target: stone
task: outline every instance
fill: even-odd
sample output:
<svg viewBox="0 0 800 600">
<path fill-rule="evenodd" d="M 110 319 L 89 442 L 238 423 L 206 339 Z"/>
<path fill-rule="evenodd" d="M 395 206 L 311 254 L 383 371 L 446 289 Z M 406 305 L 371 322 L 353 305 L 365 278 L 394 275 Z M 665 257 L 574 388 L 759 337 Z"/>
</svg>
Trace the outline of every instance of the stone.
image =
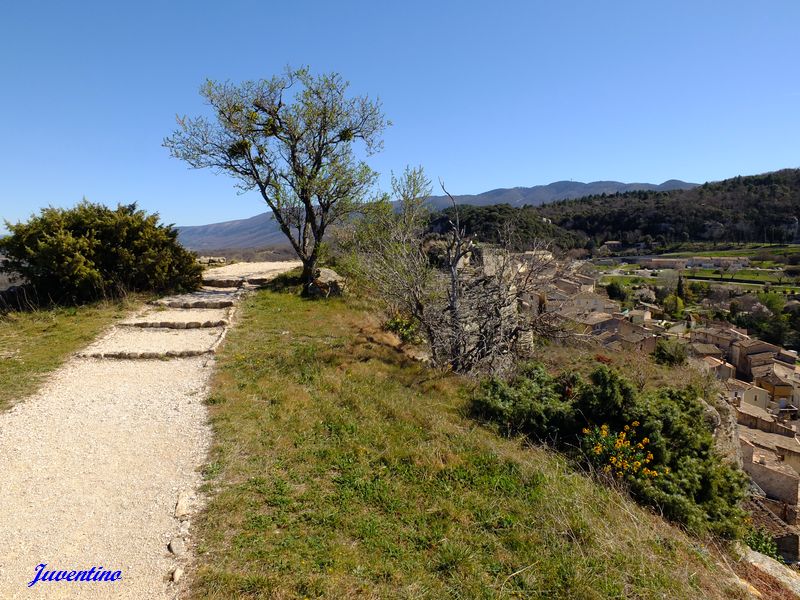
<svg viewBox="0 0 800 600">
<path fill-rule="evenodd" d="M 307 294 L 312 297 L 319 297 L 342 296 L 345 290 L 345 279 L 331 269 L 327 268 L 321 268 L 317 270 L 316 276 L 313 281 L 308 287 Z"/>
<path fill-rule="evenodd" d="M 182 577 L 184 572 L 182 568 L 181 567 L 177 567 L 173 570 L 171 578 L 173 582 L 177 583 Z"/>
<path fill-rule="evenodd" d="M 174 515 L 177 518 L 181 520 L 189 516 L 190 512 L 190 499 L 189 494 L 182 490 L 178 495 L 175 508 Z"/>
<path fill-rule="evenodd" d="M 181 535 L 185 537 L 186 536 L 188 535 L 190 527 L 190 520 L 186 520 L 181 522 L 180 531 Z"/>
<path fill-rule="evenodd" d="M 168 545 L 168 548 L 171 553 L 177 556 L 182 555 L 186 549 L 184 539 L 177 537 L 172 539 Z"/>
</svg>

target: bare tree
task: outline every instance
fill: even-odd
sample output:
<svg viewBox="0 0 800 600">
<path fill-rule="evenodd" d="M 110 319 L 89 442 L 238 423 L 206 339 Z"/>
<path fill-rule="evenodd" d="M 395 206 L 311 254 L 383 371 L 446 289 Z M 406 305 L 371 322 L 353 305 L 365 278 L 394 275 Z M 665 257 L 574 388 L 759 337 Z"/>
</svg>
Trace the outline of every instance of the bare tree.
<svg viewBox="0 0 800 600">
<path fill-rule="evenodd" d="M 503 244 L 497 247 L 476 245 L 461 224 L 456 202 L 443 186 L 455 209 L 445 231 L 437 236 L 425 236 L 429 216 L 423 202 L 430 193 L 430 184 L 421 169 L 407 170 L 401 178 L 393 178 L 393 192 L 400 206 L 396 212 L 387 201 L 373 208 L 355 228 L 352 238 L 362 274 L 386 304 L 402 311 L 416 322 L 427 341 L 433 364 L 459 372 L 502 371 L 513 363 L 516 350 L 522 338 L 534 336 L 558 337 L 562 330 L 555 314 L 542 310 L 538 299 L 558 272 L 549 245 L 534 241 L 532 250 L 526 253 L 512 253 L 513 237 L 510 232 L 505 232 Z"/>
</svg>

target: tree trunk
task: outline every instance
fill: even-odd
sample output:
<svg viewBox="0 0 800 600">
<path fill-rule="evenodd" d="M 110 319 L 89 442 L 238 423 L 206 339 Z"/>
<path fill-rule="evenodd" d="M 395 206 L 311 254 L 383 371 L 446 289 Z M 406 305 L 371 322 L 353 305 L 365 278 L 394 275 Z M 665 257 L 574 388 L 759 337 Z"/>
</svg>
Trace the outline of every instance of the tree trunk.
<svg viewBox="0 0 800 600">
<path fill-rule="evenodd" d="M 304 288 L 307 288 L 314 280 L 317 268 L 317 258 L 313 253 L 310 257 L 302 260 L 303 264 L 303 269 L 301 277 Z"/>
</svg>

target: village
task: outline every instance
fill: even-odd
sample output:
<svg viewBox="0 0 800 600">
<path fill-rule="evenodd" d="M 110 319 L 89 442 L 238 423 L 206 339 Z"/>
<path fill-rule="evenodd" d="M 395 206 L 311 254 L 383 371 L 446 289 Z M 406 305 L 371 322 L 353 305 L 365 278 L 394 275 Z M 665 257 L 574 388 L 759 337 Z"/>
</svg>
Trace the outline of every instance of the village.
<svg viewBox="0 0 800 600">
<path fill-rule="evenodd" d="M 672 319 L 658 303 L 635 299 L 632 308 L 624 308 L 621 302 L 609 298 L 596 272 L 577 260 L 547 287 L 544 309 L 555 313 L 575 330 L 577 334 L 608 350 L 653 354 L 660 339 L 670 340 L 685 347 L 689 364 L 719 380 L 722 391 L 720 399 L 732 408 L 736 423 L 734 442 L 738 439 L 738 461 L 751 479 L 751 497 L 745 505 L 755 524 L 773 537 L 784 560 L 791 563 L 800 562 L 800 530 L 798 518 L 800 499 L 800 441 L 797 436 L 800 424 L 800 369 L 797 353 L 750 336 L 747 330 L 723 320 L 703 319 L 690 312 L 681 320 Z M 649 258 L 638 262 L 644 269 L 682 269 L 697 266 L 727 270 L 747 267 L 747 259 L 739 257 Z"/>
</svg>

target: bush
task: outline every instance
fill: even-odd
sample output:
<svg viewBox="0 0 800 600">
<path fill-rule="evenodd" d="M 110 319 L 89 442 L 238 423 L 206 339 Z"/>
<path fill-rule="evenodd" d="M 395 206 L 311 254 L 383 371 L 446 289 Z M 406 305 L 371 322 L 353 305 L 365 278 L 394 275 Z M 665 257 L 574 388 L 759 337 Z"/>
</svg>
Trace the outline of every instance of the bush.
<svg viewBox="0 0 800 600">
<path fill-rule="evenodd" d="M 383 326 L 385 330 L 392 332 L 398 335 L 402 342 L 418 344 L 422 342 L 422 338 L 419 332 L 419 325 L 412 317 L 398 312 L 393 315 Z"/>
<path fill-rule="evenodd" d="M 627 300 L 629 294 L 627 289 L 622 284 L 617 281 L 613 281 L 606 286 L 606 291 L 609 298 L 613 300 L 617 300 L 623 302 Z"/>
<path fill-rule="evenodd" d="M 661 338 L 657 340 L 656 347 L 653 353 L 653 357 L 658 363 L 670 366 L 676 366 L 684 364 L 687 359 L 687 350 L 685 345 L 676 340 L 669 340 Z"/>
<path fill-rule="evenodd" d="M 752 549 L 783 563 L 783 560 L 778 551 L 777 545 L 772 536 L 767 532 L 760 529 L 752 528 L 743 536 L 743 541 Z"/>
<path fill-rule="evenodd" d="M 578 380 L 571 374 L 553 378 L 540 366 L 528 365 L 508 382 L 493 378 L 483 381 L 472 401 L 473 417 L 499 424 L 504 434 L 524 434 L 535 441 L 552 443 L 581 462 L 587 462 L 625 484 L 634 498 L 642 504 L 658 508 L 666 517 L 697 533 L 711 532 L 728 537 L 740 535 L 743 512 L 738 505 L 745 495 L 747 478 L 740 469 L 723 461 L 715 449 L 713 434 L 704 423 L 704 408 L 696 389 L 664 389 L 643 396 L 627 379 L 605 366 L 598 367 L 587 382 Z M 614 468 L 618 460 L 627 463 L 623 468 Z"/>
<path fill-rule="evenodd" d="M 58 303 L 73 304 L 120 295 L 127 291 L 182 291 L 196 289 L 201 281 L 201 267 L 196 263 L 195 256 L 178 244 L 176 230 L 170 226 L 159 225 L 157 214 L 148 215 L 134 205 L 120 205 L 115 209 L 84 201 L 72 209 L 46 208 L 26 223 L 6 224 L 12 235 L 0 240 L 0 253 L 6 254 L 1 270 L 18 273 L 32 285 L 39 296 Z"/>
</svg>

